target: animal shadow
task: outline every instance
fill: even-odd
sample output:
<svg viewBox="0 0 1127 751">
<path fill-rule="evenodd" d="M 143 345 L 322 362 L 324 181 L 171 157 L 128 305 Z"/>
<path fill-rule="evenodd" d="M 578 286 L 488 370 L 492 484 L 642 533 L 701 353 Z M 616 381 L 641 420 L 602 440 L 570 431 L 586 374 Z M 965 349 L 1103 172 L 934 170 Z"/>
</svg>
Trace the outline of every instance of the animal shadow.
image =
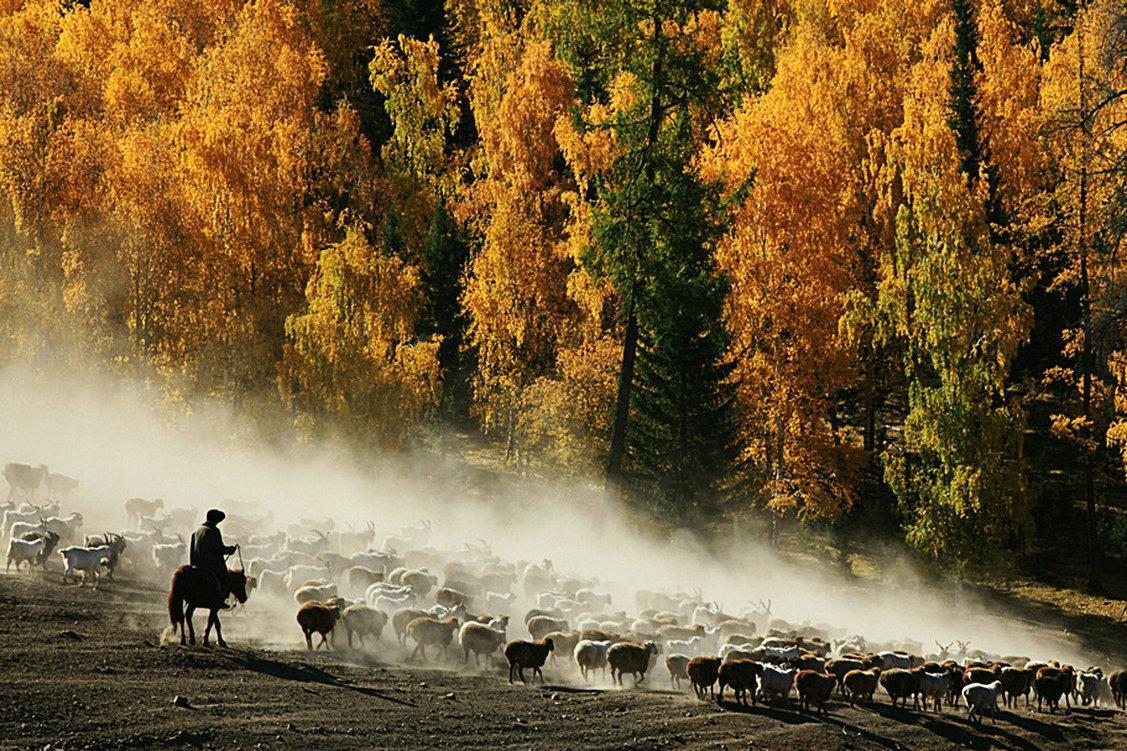
<svg viewBox="0 0 1127 751">
<path fill-rule="evenodd" d="M 352 691 L 399 705 L 414 707 L 415 703 L 389 695 L 370 687 L 357 686 L 342 680 L 338 677 L 315 666 L 294 664 L 268 658 L 252 651 L 237 649 L 228 649 L 224 655 L 227 661 L 245 669 L 280 679 L 305 683 L 313 683 Z"/>
</svg>

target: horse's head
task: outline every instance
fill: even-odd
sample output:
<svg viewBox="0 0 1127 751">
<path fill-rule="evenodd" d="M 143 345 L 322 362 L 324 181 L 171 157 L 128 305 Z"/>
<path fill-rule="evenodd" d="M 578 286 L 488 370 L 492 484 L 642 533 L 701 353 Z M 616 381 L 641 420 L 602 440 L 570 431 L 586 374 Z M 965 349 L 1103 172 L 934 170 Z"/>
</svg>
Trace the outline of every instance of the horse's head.
<svg viewBox="0 0 1127 751">
<path fill-rule="evenodd" d="M 257 583 L 255 577 L 248 577 L 242 569 L 229 570 L 230 585 L 231 593 L 234 594 L 240 604 L 246 603 L 250 592 L 254 589 Z"/>
</svg>

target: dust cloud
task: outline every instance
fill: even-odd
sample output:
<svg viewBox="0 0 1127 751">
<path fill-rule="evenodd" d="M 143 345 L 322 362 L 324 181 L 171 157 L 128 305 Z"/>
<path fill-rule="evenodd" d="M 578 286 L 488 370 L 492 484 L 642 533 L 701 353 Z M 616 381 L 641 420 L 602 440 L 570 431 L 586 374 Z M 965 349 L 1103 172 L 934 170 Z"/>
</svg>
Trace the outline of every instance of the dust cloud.
<svg viewBox="0 0 1127 751">
<path fill-rule="evenodd" d="M 758 541 L 734 538 L 703 543 L 688 532 L 662 533 L 641 529 L 621 507 L 593 486 L 483 476 L 453 455 L 423 449 L 402 455 L 377 455 L 362 463 L 340 445 L 267 441 L 217 402 L 196 403 L 191 410 L 169 408 L 154 389 L 105 374 L 34 373 L 11 365 L 0 372 L 0 460 L 39 463 L 80 480 L 82 486 L 62 504 L 63 513 L 78 509 L 86 518 L 85 532 L 125 529 L 124 499 L 136 496 L 164 498 L 167 509 L 192 508 L 198 517 L 211 506 L 270 514 L 268 534 L 304 519 L 310 528 L 330 517 L 338 529 L 376 525 L 375 545 L 407 524 L 429 519 L 433 531 L 428 544 L 440 550 L 462 551 L 467 543 L 488 545 L 495 554 L 513 562 L 551 559 L 559 573 L 598 580 L 597 588 L 613 595 L 611 608 L 636 615 L 635 590 L 699 592 L 735 616 L 769 598 L 773 616 L 796 625 L 821 625 L 837 636 L 860 634 L 871 642 L 914 643 L 926 653 L 935 651 L 935 642 L 970 641 L 971 646 L 999 656 L 1016 655 L 1091 664 L 1076 638 L 1016 618 L 970 596 L 925 583 L 907 561 L 891 569 L 880 584 L 847 579 L 831 568 L 785 562 Z M 300 637 L 290 615 L 260 637 L 295 645 Z M 518 586 L 517 617 L 532 605 Z M 271 611 L 293 613 L 292 602 L 274 601 Z M 191 529 L 164 531 L 187 536 Z"/>
</svg>

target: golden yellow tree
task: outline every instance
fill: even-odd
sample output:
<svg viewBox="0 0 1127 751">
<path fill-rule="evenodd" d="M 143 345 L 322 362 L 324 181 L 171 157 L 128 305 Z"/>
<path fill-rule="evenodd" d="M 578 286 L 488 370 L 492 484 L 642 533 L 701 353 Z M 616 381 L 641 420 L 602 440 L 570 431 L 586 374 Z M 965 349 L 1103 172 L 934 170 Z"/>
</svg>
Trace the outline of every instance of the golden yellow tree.
<svg viewBox="0 0 1127 751">
<path fill-rule="evenodd" d="M 288 405 L 297 412 L 299 422 L 321 434 L 337 429 L 383 447 L 401 447 L 437 402 L 440 389 L 437 355 L 439 342 L 432 340 L 417 341 L 414 331 L 423 300 L 418 269 L 372 245 L 360 228 L 352 227 L 343 240 L 324 248 L 306 291 L 306 310 L 286 319 L 287 346 L 279 378 L 281 392 Z"/>
</svg>

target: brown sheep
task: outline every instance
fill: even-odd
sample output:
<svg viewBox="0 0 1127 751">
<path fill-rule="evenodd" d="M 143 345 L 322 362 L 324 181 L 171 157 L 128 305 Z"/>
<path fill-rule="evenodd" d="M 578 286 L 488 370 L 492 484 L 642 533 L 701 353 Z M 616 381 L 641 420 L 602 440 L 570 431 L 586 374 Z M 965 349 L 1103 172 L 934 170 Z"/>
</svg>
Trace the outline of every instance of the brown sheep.
<svg viewBox="0 0 1127 751">
<path fill-rule="evenodd" d="M 544 680 L 542 668 L 549 654 L 555 648 L 553 643 L 549 638 L 542 641 L 532 641 L 518 640 L 510 642 L 505 647 L 504 654 L 509 663 L 509 682 L 513 683 L 513 674 L 515 669 L 523 684 L 527 682 L 523 673 L 523 668 L 531 668 L 533 672 L 533 681 L 538 673 L 543 684 Z"/>
<path fill-rule="evenodd" d="M 411 587 L 412 591 L 420 597 L 425 597 L 434 587 L 437 581 L 437 577 L 424 570 L 416 569 L 411 569 L 404 572 L 400 577 L 400 583 Z"/>
<path fill-rule="evenodd" d="M 670 676 L 670 683 L 673 688 L 680 689 L 681 681 L 687 678 L 687 668 L 690 658 L 686 655 L 678 653 L 674 653 L 666 656 L 665 663 Z"/>
<path fill-rule="evenodd" d="M 1067 701 L 1067 695 L 1073 682 L 1071 673 L 1059 668 L 1047 667 L 1042 667 L 1037 670 L 1033 683 L 1033 687 L 1037 695 L 1038 712 L 1042 712 L 1042 702 L 1047 703 L 1051 713 L 1055 713 L 1059 706 L 1060 697 L 1065 696 Z"/>
<path fill-rule="evenodd" d="M 578 631 L 578 640 L 603 641 L 610 641 L 615 642 L 624 640 L 620 634 L 602 629 L 596 629 L 591 628 Z"/>
<path fill-rule="evenodd" d="M 454 633 L 460 625 L 458 619 L 453 617 L 441 620 L 431 616 L 416 617 L 407 625 L 406 632 L 415 642 L 417 646 L 411 656 L 411 660 L 420 654 L 426 660 L 425 647 L 430 646 L 442 648 L 444 657 L 448 657 L 448 649 Z"/>
<path fill-rule="evenodd" d="M 880 678 L 880 684 L 889 695 L 892 705 L 896 706 L 898 699 L 902 705 L 905 709 L 907 698 L 912 697 L 914 702 L 914 707 L 918 710 L 918 676 L 909 670 L 901 668 L 893 668 L 881 673 Z"/>
<path fill-rule="evenodd" d="M 314 632 L 321 634 L 321 642 L 317 645 L 317 649 L 327 645 L 331 648 L 327 638 L 332 635 L 341 613 L 340 609 L 320 602 L 313 601 L 304 603 L 297 611 L 296 619 L 303 632 L 309 650 L 314 650 L 311 636 Z"/>
<path fill-rule="evenodd" d="M 796 660 L 791 663 L 800 670 L 810 670 L 825 674 L 825 659 L 813 653 L 804 653 Z"/>
<path fill-rule="evenodd" d="M 705 636 L 705 629 L 703 625 L 699 625 L 688 627 L 673 625 L 662 625 L 657 630 L 657 635 L 661 640 L 666 642 L 670 640 L 688 640 L 695 636 Z"/>
<path fill-rule="evenodd" d="M 975 666 L 971 666 L 964 669 L 963 686 L 975 683 L 987 685 L 995 681 L 1000 680 L 1000 674 L 989 667 Z"/>
<path fill-rule="evenodd" d="M 465 608 L 469 608 L 474 600 L 473 596 L 457 590 L 447 587 L 441 587 L 435 593 L 436 602 L 446 608 L 451 609 L 461 606 Z"/>
<path fill-rule="evenodd" d="M 717 656 L 699 656 L 691 659 L 686 666 L 686 673 L 699 699 L 704 700 L 704 692 L 707 688 L 710 698 L 713 694 L 713 686 L 717 682 L 719 669 L 721 665 L 721 658 Z"/>
<path fill-rule="evenodd" d="M 364 646 L 364 636 L 371 636 L 378 641 L 388 620 L 387 614 L 363 604 L 357 604 L 346 607 L 341 614 L 341 619 L 347 634 L 349 647 L 351 647 L 353 634 L 356 634 L 361 646 Z"/>
<path fill-rule="evenodd" d="M 554 645 L 554 649 L 550 657 L 554 667 L 557 663 L 557 654 L 564 654 L 566 658 L 571 655 L 579 641 L 581 640 L 578 632 L 570 631 L 552 631 L 540 638 L 544 639 L 551 639 Z"/>
<path fill-rule="evenodd" d="M 844 681 L 845 675 L 854 670 L 864 671 L 868 667 L 863 661 L 854 659 L 842 658 L 830 659 L 825 661 L 824 672 L 835 677 L 838 682 L 840 694 L 844 697 L 846 694 L 846 689 Z"/>
<path fill-rule="evenodd" d="M 535 616 L 527 622 L 527 627 L 530 634 L 534 640 L 542 640 L 550 633 L 554 631 L 569 631 L 569 622 L 565 619 L 558 619 L 547 616 Z"/>
<path fill-rule="evenodd" d="M 1004 703 L 1007 708 L 1012 707 L 1016 708 L 1019 696 L 1025 696 L 1025 706 L 1030 705 L 1029 693 L 1032 686 L 1033 674 L 1024 668 L 1012 667 L 1003 667 L 999 676 L 1002 683 Z"/>
<path fill-rule="evenodd" d="M 402 647 L 406 647 L 407 627 L 410 622 L 420 617 L 425 617 L 429 615 L 428 611 L 414 608 L 401 608 L 392 614 L 392 625 L 398 641 Z"/>
<path fill-rule="evenodd" d="M 643 645 L 629 642 L 621 642 L 611 645 L 607 652 L 607 662 L 611 669 L 612 681 L 622 685 L 622 676 L 627 673 L 636 676 L 635 685 L 642 683 L 653 659 L 658 652 L 658 646 L 653 642 L 647 642 Z"/>
<path fill-rule="evenodd" d="M 803 669 L 798 672 L 795 679 L 795 683 L 803 710 L 810 711 L 811 704 L 816 704 L 819 714 L 828 714 L 824 704 L 832 694 L 836 679 L 819 671 L 810 669 Z"/>
<path fill-rule="evenodd" d="M 725 686 L 733 688 L 736 703 L 746 705 L 749 694 L 752 706 L 756 704 L 756 694 L 758 683 L 758 678 L 762 675 L 763 669 L 759 663 L 746 659 L 737 659 L 725 662 L 720 665 L 717 672 L 717 681 L 719 688 L 717 701 L 723 701 L 723 694 Z"/>
<path fill-rule="evenodd" d="M 866 670 L 851 670 L 844 676 L 843 681 L 847 691 L 851 708 L 858 701 L 863 700 L 871 702 L 878 686 L 878 680 L 881 672 L 879 667 L 873 667 Z"/>
<path fill-rule="evenodd" d="M 722 636 L 726 636 L 730 639 L 733 636 L 744 636 L 741 641 L 733 642 L 729 641 L 728 643 L 746 643 L 751 642 L 753 637 L 747 636 L 756 632 L 756 624 L 750 621 L 737 619 L 734 619 L 716 623 Z"/>
<path fill-rule="evenodd" d="M 739 632 L 728 635 L 725 641 L 726 644 L 734 644 L 738 645 L 743 644 L 750 644 L 756 647 L 763 640 L 758 637 Z"/>
<path fill-rule="evenodd" d="M 533 608 L 525 614 L 524 620 L 526 627 L 532 619 L 540 616 L 544 616 L 555 619 L 563 619 L 563 612 L 555 608 L 544 610 L 546 609 Z"/>
<path fill-rule="evenodd" d="M 352 566 L 346 570 L 346 581 L 350 592 L 365 592 L 370 585 L 378 582 L 382 582 L 384 578 L 383 573 L 361 566 Z"/>
<path fill-rule="evenodd" d="M 1127 670 L 1118 670 L 1111 673 L 1108 678 L 1108 683 L 1114 699 L 1116 706 L 1122 709 L 1127 709 Z"/>
</svg>

